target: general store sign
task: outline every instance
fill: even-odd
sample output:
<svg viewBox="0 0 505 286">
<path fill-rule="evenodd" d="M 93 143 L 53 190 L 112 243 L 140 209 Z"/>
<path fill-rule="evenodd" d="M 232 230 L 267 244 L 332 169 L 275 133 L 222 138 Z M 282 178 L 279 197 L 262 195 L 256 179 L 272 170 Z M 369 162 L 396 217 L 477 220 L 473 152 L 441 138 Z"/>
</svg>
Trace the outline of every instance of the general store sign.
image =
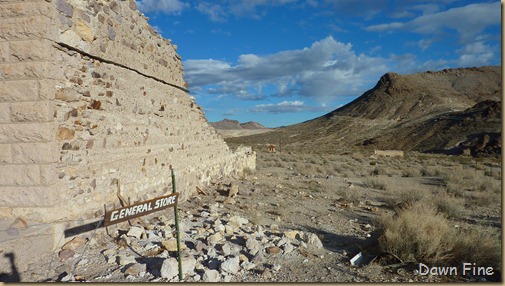
<svg viewBox="0 0 505 286">
<path fill-rule="evenodd" d="M 110 211 L 105 211 L 104 226 L 107 226 L 125 221 L 135 218 L 147 215 L 167 208 L 176 206 L 177 205 L 179 193 L 174 193 L 169 195 L 130 205 Z"/>
</svg>

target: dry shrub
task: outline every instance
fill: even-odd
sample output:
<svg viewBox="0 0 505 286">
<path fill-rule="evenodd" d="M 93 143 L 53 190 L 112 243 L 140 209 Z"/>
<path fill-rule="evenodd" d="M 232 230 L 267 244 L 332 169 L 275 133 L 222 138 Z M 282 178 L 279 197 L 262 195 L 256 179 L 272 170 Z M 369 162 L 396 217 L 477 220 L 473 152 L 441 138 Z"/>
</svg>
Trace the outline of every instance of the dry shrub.
<svg viewBox="0 0 505 286">
<path fill-rule="evenodd" d="M 379 217 L 379 225 L 384 233 L 379 241 L 381 249 L 394 254 L 404 261 L 412 261 L 444 266 L 451 265 L 460 265 L 464 262 L 474 262 L 481 265 L 488 265 L 499 269 L 501 262 L 501 245 L 499 237 L 481 228 L 473 227 L 467 230 L 461 230 L 454 227 L 442 214 L 438 212 L 435 206 L 425 201 L 417 204 L 411 204 L 399 211 L 397 216 L 383 215 Z"/>
<path fill-rule="evenodd" d="M 424 203 L 412 204 L 400 211 L 397 217 L 382 215 L 379 219 L 379 223 L 384 232 L 379 242 L 381 249 L 394 254 L 404 261 L 416 261 L 424 263 L 434 264 L 445 263 L 452 259 L 452 241 L 454 232 L 446 219 L 442 215 L 438 214 L 434 206 Z"/>
<path fill-rule="evenodd" d="M 388 187 L 388 185 L 386 181 L 380 178 L 367 178 L 364 182 L 364 184 L 366 187 L 380 190 L 386 190 Z"/>
<path fill-rule="evenodd" d="M 394 187 L 390 188 L 390 197 L 386 199 L 386 203 L 391 206 L 395 207 L 396 206 L 402 206 L 415 203 L 420 201 L 426 198 L 429 194 L 427 193 L 430 191 L 420 186 L 416 186 L 411 186 L 405 187 L 401 186 L 400 188 Z"/>
<path fill-rule="evenodd" d="M 420 172 L 419 168 L 412 167 L 408 167 L 401 170 L 401 173 L 403 177 L 417 177 L 421 176 L 421 170 Z"/>
<path fill-rule="evenodd" d="M 420 172 L 422 176 L 429 177 L 441 177 L 445 175 L 445 172 L 440 167 L 436 166 L 425 166 L 427 167 L 423 167 Z"/>
<path fill-rule="evenodd" d="M 465 200 L 458 198 L 453 195 L 449 194 L 445 192 L 439 192 L 439 193 L 430 197 L 430 200 L 436 208 L 438 212 L 445 214 L 448 218 L 457 219 L 462 217 L 465 211 Z"/>
<path fill-rule="evenodd" d="M 455 263 L 472 262 L 476 263 L 478 265 L 484 265 L 493 267 L 495 269 L 501 268 L 501 240 L 498 235 L 494 234 L 488 229 L 478 226 L 473 226 L 469 230 L 459 230 L 458 237 L 455 241 L 453 249 L 453 254 Z"/>
</svg>

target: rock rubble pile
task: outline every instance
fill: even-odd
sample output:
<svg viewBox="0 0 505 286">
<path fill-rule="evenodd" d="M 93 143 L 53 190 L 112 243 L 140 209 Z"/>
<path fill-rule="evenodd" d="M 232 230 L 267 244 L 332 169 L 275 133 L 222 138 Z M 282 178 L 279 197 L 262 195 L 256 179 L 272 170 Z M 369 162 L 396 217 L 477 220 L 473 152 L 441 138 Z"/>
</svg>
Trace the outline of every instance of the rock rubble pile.
<svg viewBox="0 0 505 286">
<path fill-rule="evenodd" d="M 298 251 L 309 252 L 324 248 L 317 234 L 294 230 L 282 230 L 276 225 L 256 225 L 244 217 L 223 213 L 223 205 L 219 203 L 210 205 L 206 205 L 192 214 L 188 211 L 179 223 L 183 281 L 223 282 L 240 281 L 239 275 L 258 274 L 265 278 L 270 278 L 282 269 L 282 264 L 270 262 L 275 258 L 288 259 Z M 174 220 L 162 215 L 152 219 L 147 224 L 131 226 L 127 229 L 115 229 L 111 235 L 115 237 L 116 245 L 100 251 L 106 262 L 113 268 L 120 269 L 126 280 L 146 280 L 154 282 L 168 281 L 173 282 L 179 281 L 179 272 L 177 256 L 177 245 Z M 108 273 L 93 279 L 96 280 L 105 280 L 112 274 Z"/>
</svg>

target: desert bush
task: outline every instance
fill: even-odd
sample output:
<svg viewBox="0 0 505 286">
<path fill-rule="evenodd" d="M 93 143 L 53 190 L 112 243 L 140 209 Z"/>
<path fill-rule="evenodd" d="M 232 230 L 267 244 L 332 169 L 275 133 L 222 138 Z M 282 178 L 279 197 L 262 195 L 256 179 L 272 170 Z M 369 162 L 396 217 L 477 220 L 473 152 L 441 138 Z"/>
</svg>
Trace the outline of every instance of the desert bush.
<svg viewBox="0 0 505 286">
<path fill-rule="evenodd" d="M 401 172 L 403 178 L 404 177 L 419 177 L 421 174 L 421 172 L 419 168 L 411 167 L 406 167 L 408 168 L 403 168 Z"/>
<path fill-rule="evenodd" d="M 454 262 L 460 264 L 463 262 L 473 262 L 479 265 L 483 265 L 490 266 L 496 269 L 501 267 L 501 240 L 499 236 L 491 232 L 491 230 L 480 226 L 473 226 L 466 230 L 462 230 L 458 232 L 458 237 L 455 241 L 453 249 Z"/>
<path fill-rule="evenodd" d="M 366 187 L 381 190 L 386 190 L 388 186 L 387 182 L 384 180 L 380 178 L 367 178 L 366 180 L 365 178 L 364 184 Z"/>
<path fill-rule="evenodd" d="M 406 205 L 416 203 L 424 199 L 429 196 L 428 190 L 419 187 L 415 187 L 411 186 L 412 187 L 391 188 L 391 196 L 384 201 L 388 204 L 393 207 Z"/>
<path fill-rule="evenodd" d="M 359 203 L 363 195 L 362 191 L 358 189 L 345 187 L 341 187 L 337 188 L 336 193 L 341 199 L 342 202 L 357 204 Z"/>
<path fill-rule="evenodd" d="M 465 200 L 458 198 L 453 195 L 449 194 L 446 192 L 441 191 L 435 195 L 429 197 L 430 202 L 435 206 L 438 212 L 443 214 L 452 219 L 456 219 L 461 218 L 465 211 Z"/>
<path fill-rule="evenodd" d="M 415 204 L 411 204 L 399 211 L 396 217 L 384 214 L 379 217 L 378 222 L 379 226 L 383 231 L 383 235 L 379 240 L 380 249 L 394 254 L 404 261 L 412 261 L 426 263 L 433 265 L 460 265 L 464 262 L 473 262 L 499 268 L 501 263 L 501 245 L 499 237 L 482 228 L 473 228 L 466 230 L 456 228 L 441 214 L 437 212 L 436 207 L 426 202 Z"/>
<path fill-rule="evenodd" d="M 379 218 L 379 227 L 384 231 L 383 235 L 379 240 L 379 244 L 382 250 L 394 254 L 404 261 L 415 261 L 425 263 L 434 264 L 447 263 L 452 257 L 452 250 L 453 244 L 450 239 L 454 239 L 454 231 L 447 221 L 442 215 L 438 214 L 435 207 L 426 203 L 421 203 L 417 204 L 411 204 L 400 210 L 397 217 L 382 214 Z"/>
<path fill-rule="evenodd" d="M 436 166 L 426 166 L 422 168 L 420 172 L 422 176 L 433 177 L 440 177 L 444 175 L 445 174 L 440 167 Z"/>
</svg>

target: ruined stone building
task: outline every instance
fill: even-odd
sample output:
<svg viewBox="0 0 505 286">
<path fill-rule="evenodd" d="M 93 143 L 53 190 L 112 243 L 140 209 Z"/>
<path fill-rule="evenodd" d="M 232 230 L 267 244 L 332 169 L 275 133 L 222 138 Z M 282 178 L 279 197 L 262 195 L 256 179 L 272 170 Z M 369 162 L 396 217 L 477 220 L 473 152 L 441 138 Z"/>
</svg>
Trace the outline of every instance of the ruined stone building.
<svg viewBox="0 0 505 286">
<path fill-rule="evenodd" d="M 224 141 L 208 123 L 203 112 L 189 95 L 183 75 L 183 68 L 176 46 L 156 33 L 136 7 L 134 0 L 1 0 L 0 8 L 0 220 L 9 223 L 19 217 L 31 224 L 38 222 L 54 223 L 53 233 L 57 235 L 71 224 L 58 222 L 94 219 L 102 217 L 104 206 L 118 205 L 115 181 L 119 179 L 123 196 L 139 201 L 171 193 L 170 164 L 176 170 L 178 190 L 183 201 L 195 194 L 197 186 L 202 188 L 213 179 L 255 168 L 255 154 L 245 148 L 232 152 Z"/>
</svg>

